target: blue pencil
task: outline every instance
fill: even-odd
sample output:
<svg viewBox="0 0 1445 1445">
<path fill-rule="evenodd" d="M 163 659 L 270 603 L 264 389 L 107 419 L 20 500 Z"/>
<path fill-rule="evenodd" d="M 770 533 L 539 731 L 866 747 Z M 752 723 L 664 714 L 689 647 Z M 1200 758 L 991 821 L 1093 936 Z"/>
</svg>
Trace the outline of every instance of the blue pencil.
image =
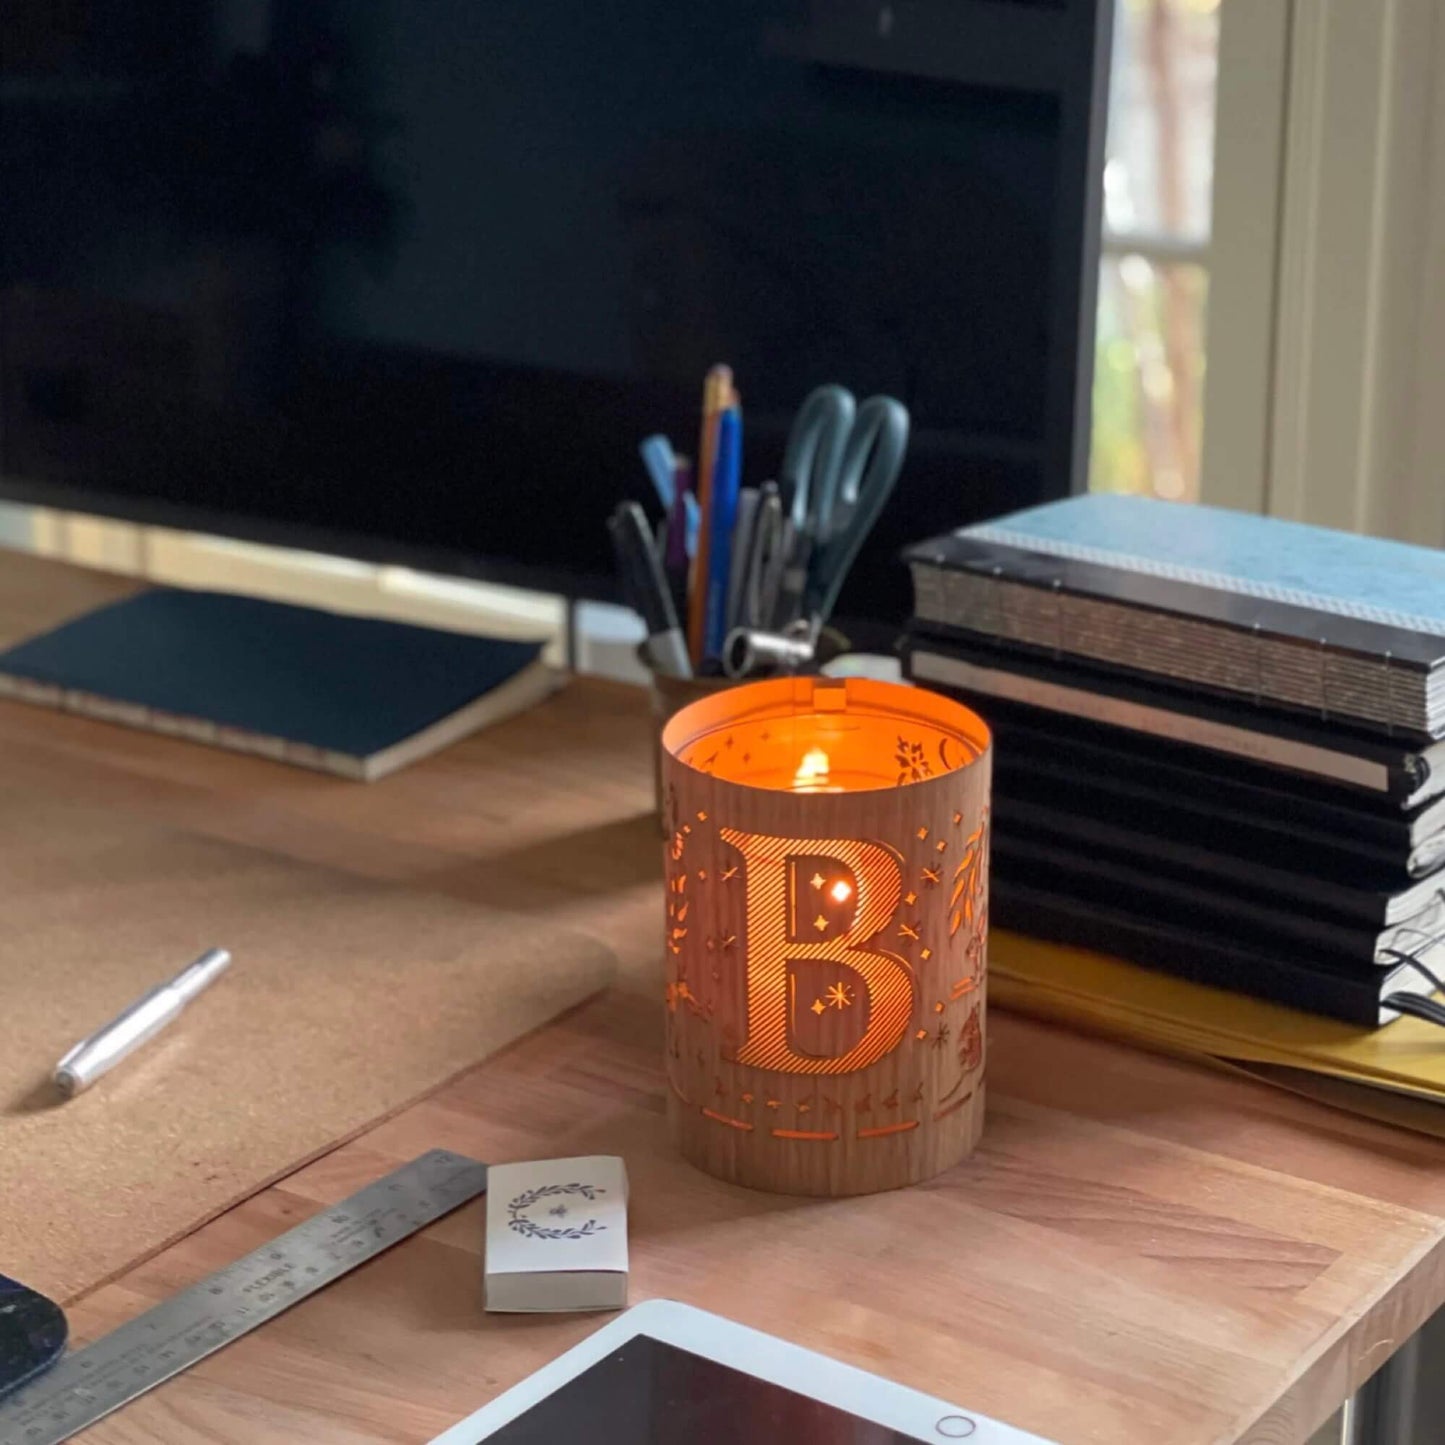
<svg viewBox="0 0 1445 1445">
<path fill-rule="evenodd" d="M 707 581 L 703 657 L 720 658 L 726 637 L 727 625 L 727 601 L 732 561 L 731 555 L 742 468 L 742 426 L 740 410 L 736 406 L 725 409 L 720 416 L 711 503 L 710 531 L 711 543 Z"/>
</svg>

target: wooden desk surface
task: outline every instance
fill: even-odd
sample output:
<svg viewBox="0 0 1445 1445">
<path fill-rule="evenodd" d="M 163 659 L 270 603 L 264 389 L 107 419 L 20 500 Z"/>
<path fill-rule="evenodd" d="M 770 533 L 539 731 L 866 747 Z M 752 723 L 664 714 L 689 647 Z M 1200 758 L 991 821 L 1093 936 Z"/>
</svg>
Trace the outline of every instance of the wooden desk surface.
<svg viewBox="0 0 1445 1445">
<path fill-rule="evenodd" d="M 665 1140 L 660 1055 L 660 911 L 643 698 L 625 687 L 581 681 L 542 708 L 376 785 L 361 786 L 14 704 L 0 704 L 0 767 L 200 833 L 564 919 L 604 937 L 620 957 L 619 988 L 212 1223 L 74 1308 L 76 1338 L 93 1337 L 430 1146 L 491 1160 L 591 1152 L 622 1152 L 632 1175 L 633 1301 L 660 1294 L 698 1303 L 1069 1444 L 1300 1442 L 1445 1298 L 1445 1145 L 1341 1115 L 1267 1088 L 997 1012 L 990 1019 L 988 1128 L 975 1159 L 923 1187 L 866 1199 L 822 1202 L 756 1194 L 718 1184 L 678 1161 Z M 428 1438 L 596 1327 L 597 1318 L 491 1318 L 480 1311 L 480 1204 L 460 1211 L 95 1428 L 85 1440 L 123 1442 L 419 1441 Z M 0 643 L 129 590 L 127 584 L 0 552 Z"/>
</svg>

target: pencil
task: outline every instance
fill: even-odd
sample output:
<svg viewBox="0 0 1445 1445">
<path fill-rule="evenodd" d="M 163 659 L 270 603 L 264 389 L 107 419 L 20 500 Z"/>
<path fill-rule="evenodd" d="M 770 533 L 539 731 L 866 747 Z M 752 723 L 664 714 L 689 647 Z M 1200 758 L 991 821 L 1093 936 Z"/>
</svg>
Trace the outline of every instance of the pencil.
<svg viewBox="0 0 1445 1445">
<path fill-rule="evenodd" d="M 708 371 L 704 386 L 702 422 L 695 482 L 700 511 L 700 527 L 697 552 L 692 565 L 688 614 L 688 646 L 694 670 L 700 669 L 704 657 L 710 562 L 712 491 L 719 420 L 733 393 L 731 369 L 724 365 L 716 365 Z"/>
</svg>

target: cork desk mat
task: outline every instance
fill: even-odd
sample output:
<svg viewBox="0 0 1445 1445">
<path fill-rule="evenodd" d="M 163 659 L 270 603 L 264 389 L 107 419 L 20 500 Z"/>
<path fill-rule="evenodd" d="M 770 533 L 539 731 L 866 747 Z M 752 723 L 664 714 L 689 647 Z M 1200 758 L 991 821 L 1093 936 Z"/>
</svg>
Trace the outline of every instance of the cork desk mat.
<svg viewBox="0 0 1445 1445">
<path fill-rule="evenodd" d="M 584 937 L 452 899 L 383 885 L 152 825 L 117 812 L 59 803 L 0 785 L 0 1270 L 64 1302 L 72 1300 L 315 1156 L 438 1087 L 460 1072 L 606 985 L 614 962 L 604 947 Z M 212 944 L 232 950 L 233 967 L 168 1028 L 83 1094 L 61 1103 L 48 1078 L 60 1054 L 124 1006 Z"/>
</svg>

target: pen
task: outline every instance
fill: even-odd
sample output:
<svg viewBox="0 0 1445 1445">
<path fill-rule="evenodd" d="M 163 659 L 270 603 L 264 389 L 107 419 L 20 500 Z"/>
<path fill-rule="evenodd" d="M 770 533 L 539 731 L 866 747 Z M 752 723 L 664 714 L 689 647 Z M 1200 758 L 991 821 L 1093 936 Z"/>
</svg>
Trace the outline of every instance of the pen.
<svg viewBox="0 0 1445 1445">
<path fill-rule="evenodd" d="M 693 563 L 687 623 L 687 640 L 694 667 L 700 667 L 704 656 L 706 632 L 706 610 L 711 572 L 712 522 L 712 491 L 719 421 L 732 393 L 732 371 L 725 365 L 716 365 L 710 369 L 705 379 L 702 424 L 695 482 L 700 512 L 699 536 Z"/>
<path fill-rule="evenodd" d="M 653 547 L 652 535 L 641 507 L 630 501 L 619 504 L 608 522 L 624 592 L 630 605 L 643 617 L 648 633 L 645 651 L 657 671 L 684 678 L 691 674 L 685 643 L 665 580 Z"/>
<path fill-rule="evenodd" d="M 676 614 L 681 617 L 686 615 L 689 560 L 690 556 L 687 544 L 688 518 L 687 502 L 695 503 L 695 499 L 687 489 L 690 482 L 690 466 L 680 462 L 675 471 L 674 499 L 667 516 L 667 526 L 663 562 L 664 572 Z"/>
<path fill-rule="evenodd" d="M 727 634 L 727 614 L 730 578 L 733 562 L 732 551 L 738 506 L 741 469 L 742 425 L 740 408 L 734 403 L 721 414 L 713 472 L 710 564 L 708 569 L 704 639 L 704 657 L 710 659 L 720 657 Z"/>
<path fill-rule="evenodd" d="M 53 1082 L 68 1098 L 84 1090 L 166 1026 L 197 996 L 229 967 L 232 958 L 228 950 L 211 948 L 170 980 L 150 990 L 97 1031 L 66 1053 L 53 1070 Z"/>
<path fill-rule="evenodd" d="M 725 635 L 740 624 L 754 558 L 754 543 L 755 527 L 759 516 L 760 492 L 758 488 L 744 487 L 739 489 L 731 548 L 731 563 L 727 589 Z"/>
<path fill-rule="evenodd" d="M 645 438 L 639 445 L 640 455 L 662 507 L 666 511 L 672 507 L 675 495 L 674 477 L 676 462 L 670 441 L 665 435 L 657 434 Z"/>
</svg>

